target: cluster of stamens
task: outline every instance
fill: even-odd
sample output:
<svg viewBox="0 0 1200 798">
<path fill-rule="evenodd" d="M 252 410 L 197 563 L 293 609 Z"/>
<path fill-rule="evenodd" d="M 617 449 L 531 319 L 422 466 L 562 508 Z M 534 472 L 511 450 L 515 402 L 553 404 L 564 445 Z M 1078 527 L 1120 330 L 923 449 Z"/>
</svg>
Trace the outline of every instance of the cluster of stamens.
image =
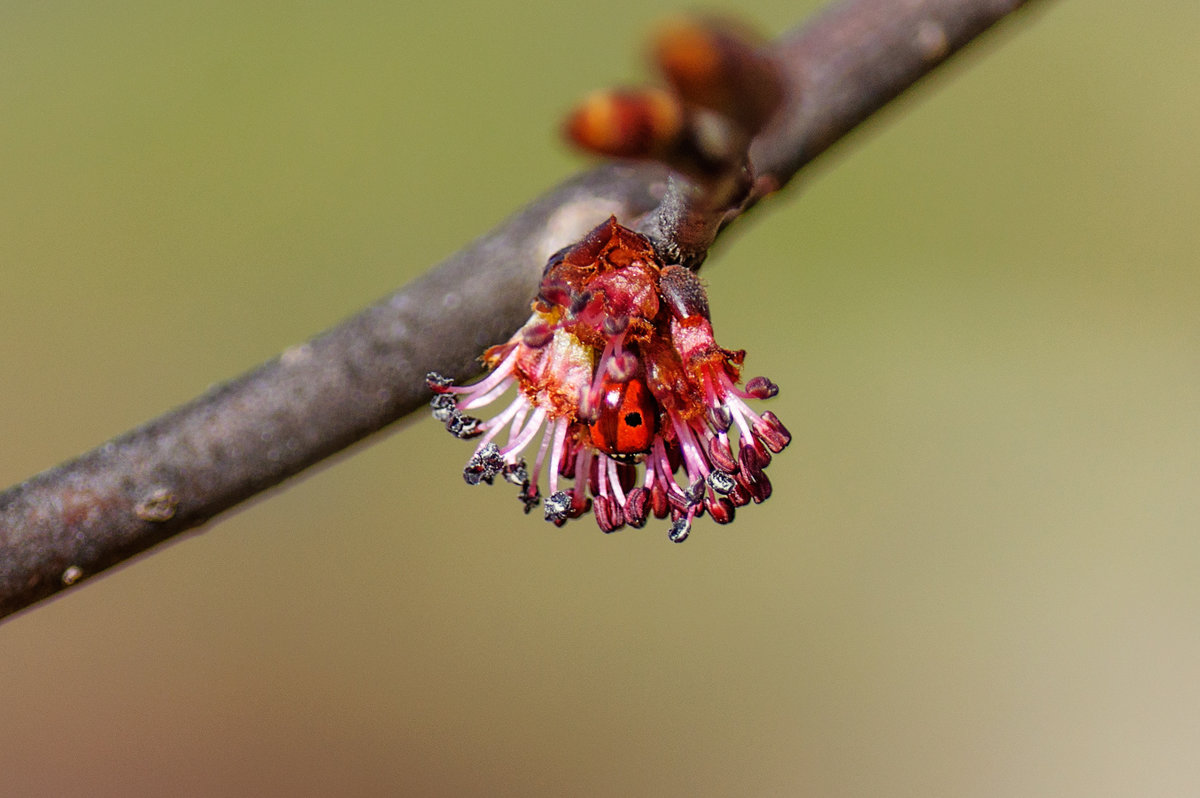
<svg viewBox="0 0 1200 798">
<path fill-rule="evenodd" d="M 705 290 L 693 272 L 681 266 L 664 266 L 647 238 L 609 219 L 575 245 L 550 258 L 530 320 L 507 343 L 490 348 L 482 358 L 492 371 L 473 385 L 456 386 L 436 372 L 427 376 L 434 414 L 456 437 L 481 439 L 463 473 L 468 484 L 491 483 L 498 476 L 517 486 L 527 514 L 543 500 L 539 485 L 544 471 L 549 490 L 544 502 L 545 518 L 559 526 L 592 510 L 602 531 L 644 526 L 650 516 L 671 520 L 669 539 L 679 542 L 687 538 L 694 518 L 706 512 L 718 523 L 730 523 L 738 506 L 762 502 L 772 493 L 764 468 L 790 441 L 790 434 L 771 411 L 756 415 L 746 401 L 773 397 L 779 388 L 762 376 L 738 387 L 744 352 L 723 349 L 714 342 Z M 470 413 L 503 397 L 513 387 L 518 395 L 501 413 L 485 421 Z M 536 446 L 531 470 L 524 456 Z"/>
</svg>

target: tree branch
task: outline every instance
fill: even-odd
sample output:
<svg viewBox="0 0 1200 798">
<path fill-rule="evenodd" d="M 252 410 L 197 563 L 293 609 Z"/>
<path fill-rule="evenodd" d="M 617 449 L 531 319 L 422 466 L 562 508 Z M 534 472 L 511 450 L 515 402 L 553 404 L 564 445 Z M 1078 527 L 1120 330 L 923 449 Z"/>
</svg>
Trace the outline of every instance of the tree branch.
<svg viewBox="0 0 1200 798">
<path fill-rule="evenodd" d="M 427 404 L 424 376 L 431 369 L 461 379 L 478 371 L 477 358 L 485 347 L 508 338 L 527 317 L 546 257 L 610 214 L 631 219 L 653 211 L 666 186 L 667 171 L 659 165 L 606 165 L 586 172 L 546 194 L 425 275 L 338 326 L 184 405 L 79 457 L 0 493 L 0 617 L 12 614 L 205 521 Z M 862 121 L 995 22 L 1026 3 L 1022 0 L 843 0 L 772 45 L 785 74 L 785 107 L 752 144 L 751 157 L 757 181 L 748 205 L 783 186 L 803 167 Z"/>
</svg>

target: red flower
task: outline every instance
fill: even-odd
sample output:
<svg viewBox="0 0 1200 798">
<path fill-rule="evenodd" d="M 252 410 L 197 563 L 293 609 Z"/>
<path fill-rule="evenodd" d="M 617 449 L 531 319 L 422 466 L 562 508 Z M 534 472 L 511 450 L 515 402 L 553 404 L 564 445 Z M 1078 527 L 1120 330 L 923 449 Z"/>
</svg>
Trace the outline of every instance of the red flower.
<svg viewBox="0 0 1200 798">
<path fill-rule="evenodd" d="M 468 484 L 491 483 L 498 475 L 519 486 L 526 513 L 540 502 L 539 480 L 544 469 L 548 479 L 545 518 L 559 525 L 592 509 L 603 532 L 644 525 L 650 516 L 672 519 L 669 538 L 679 543 L 689 535 L 692 520 L 707 511 L 718 524 L 732 521 L 736 507 L 764 501 L 772 491 L 764 467 L 790 442 L 790 435 L 773 413 L 755 414 L 746 401 L 773 397 L 779 388 L 761 376 L 738 388 L 744 352 L 722 349 L 713 338 L 706 293 L 698 278 L 685 267 L 663 265 L 647 238 L 610 219 L 550 259 L 529 321 L 509 342 L 490 348 L 482 358 L 493 371 L 476 384 L 458 387 L 434 372 L 428 375 L 435 415 L 459 438 L 483 436 L 463 473 Z M 498 399 L 514 386 L 518 395 L 501 414 L 485 421 L 466 413 Z M 522 454 L 539 439 L 531 472 Z"/>
</svg>

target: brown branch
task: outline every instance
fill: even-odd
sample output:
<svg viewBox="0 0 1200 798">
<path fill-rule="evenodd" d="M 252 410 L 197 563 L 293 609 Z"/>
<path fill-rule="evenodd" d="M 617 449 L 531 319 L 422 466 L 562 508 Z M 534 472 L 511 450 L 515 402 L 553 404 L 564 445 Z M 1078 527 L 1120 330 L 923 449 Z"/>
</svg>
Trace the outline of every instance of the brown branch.
<svg viewBox="0 0 1200 798">
<path fill-rule="evenodd" d="M 668 177 L 663 167 L 607 165 L 585 173 L 545 195 L 419 279 L 333 329 L 242 376 L 78 458 L 36 476 L 0 494 L 0 617 L 9 615 L 203 522 L 425 405 L 429 397 L 423 376 L 432 369 L 461 379 L 477 371 L 476 358 L 487 345 L 506 339 L 525 319 L 546 257 L 611 213 L 627 219 L 652 212 Z M 785 108 L 754 142 L 750 152 L 757 180 L 750 203 L 785 185 L 799 169 L 997 20 L 1025 4 L 1019 0 L 843 0 L 774 45 L 786 78 Z"/>
</svg>

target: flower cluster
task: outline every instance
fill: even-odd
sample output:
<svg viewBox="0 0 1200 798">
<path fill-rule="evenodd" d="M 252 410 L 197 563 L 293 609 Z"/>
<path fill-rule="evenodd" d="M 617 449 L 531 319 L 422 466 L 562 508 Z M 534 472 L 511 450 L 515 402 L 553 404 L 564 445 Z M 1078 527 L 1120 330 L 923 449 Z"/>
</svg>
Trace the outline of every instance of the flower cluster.
<svg viewBox="0 0 1200 798">
<path fill-rule="evenodd" d="M 578 243 L 559 252 L 548 262 L 530 320 L 507 343 L 489 348 L 482 358 L 492 372 L 474 385 L 456 386 L 436 372 L 427 376 L 435 417 L 459 438 L 481 438 L 463 473 L 468 484 L 491 483 L 497 475 L 516 485 L 527 513 L 541 502 L 540 479 L 545 471 L 549 492 L 544 502 L 545 518 L 559 526 L 592 510 L 601 529 L 609 533 L 626 525 L 642 527 L 651 515 L 671 519 L 669 538 L 677 543 L 688 537 L 693 519 L 706 512 L 718 523 L 730 522 L 738 506 L 765 501 L 772 489 L 764 468 L 790 441 L 790 434 L 771 411 L 756 415 L 746 401 L 773 397 L 779 388 L 762 376 L 738 387 L 744 352 L 723 349 L 714 342 L 705 289 L 692 271 L 678 265 L 664 266 L 648 239 L 609 218 Z M 501 413 L 486 421 L 467 413 L 503 397 L 514 386 L 518 395 Z M 536 446 L 531 470 L 522 453 Z"/>
</svg>

